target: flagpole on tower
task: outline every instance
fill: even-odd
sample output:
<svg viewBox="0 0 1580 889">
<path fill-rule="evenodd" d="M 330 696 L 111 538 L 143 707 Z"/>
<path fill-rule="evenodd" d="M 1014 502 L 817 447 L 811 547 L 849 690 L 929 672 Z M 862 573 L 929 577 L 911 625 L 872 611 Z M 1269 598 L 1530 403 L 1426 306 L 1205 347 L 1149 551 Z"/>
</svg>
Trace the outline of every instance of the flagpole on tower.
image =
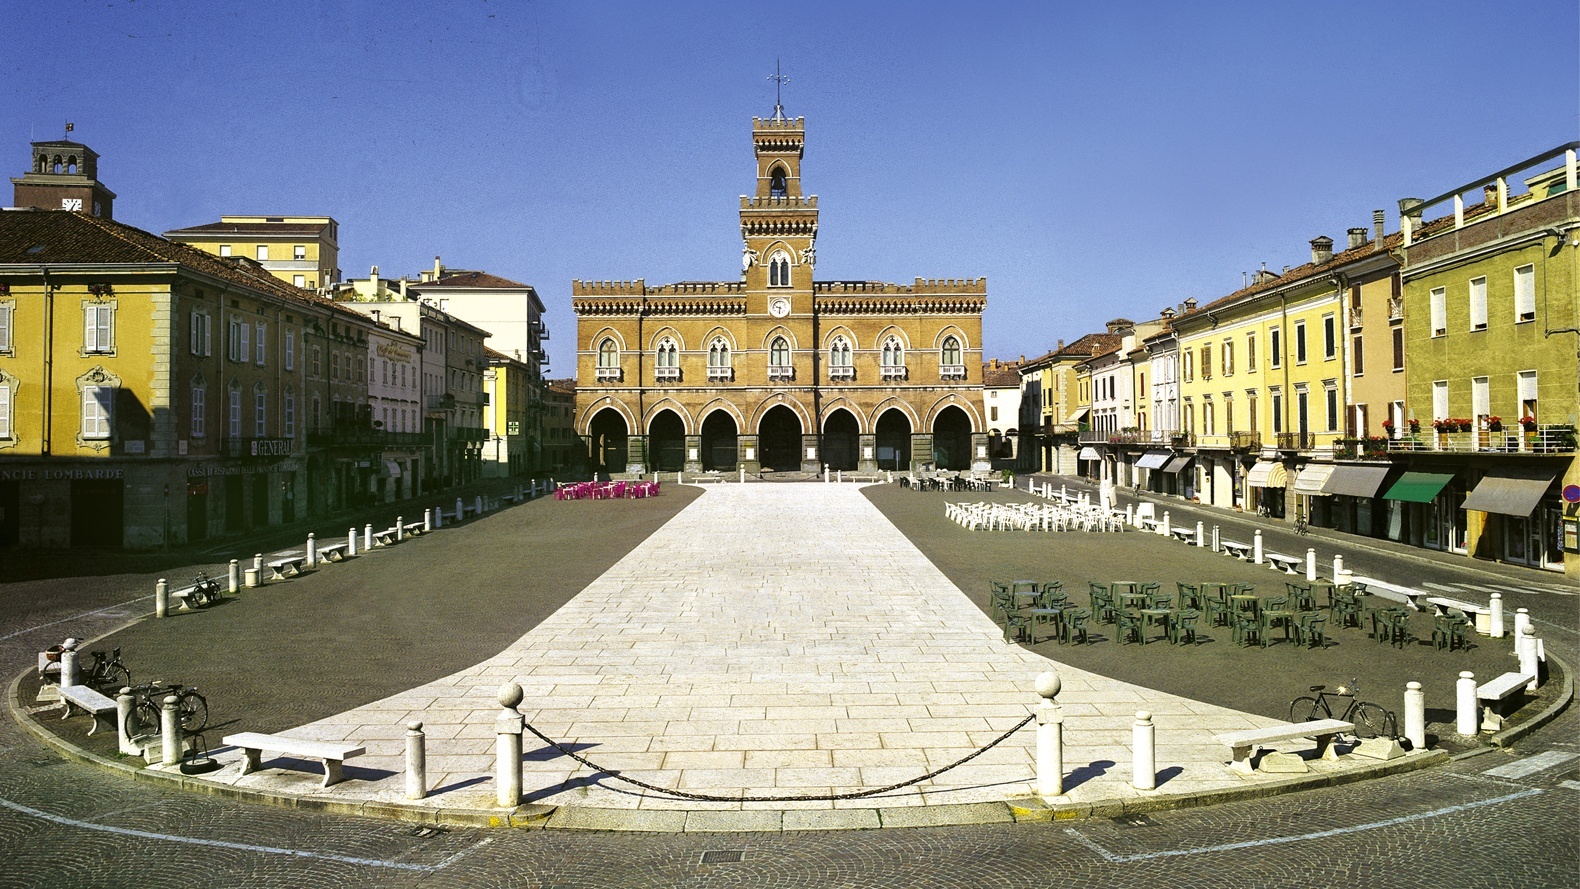
<svg viewBox="0 0 1580 889">
<path fill-rule="evenodd" d="M 789 77 L 782 74 L 780 68 L 780 61 L 776 58 L 776 71 L 774 75 L 769 75 L 768 79 L 776 82 L 776 102 L 775 111 L 772 119 L 778 121 L 786 120 L 782 105 L 782 86 L 790 81 Z"/>
</svg>

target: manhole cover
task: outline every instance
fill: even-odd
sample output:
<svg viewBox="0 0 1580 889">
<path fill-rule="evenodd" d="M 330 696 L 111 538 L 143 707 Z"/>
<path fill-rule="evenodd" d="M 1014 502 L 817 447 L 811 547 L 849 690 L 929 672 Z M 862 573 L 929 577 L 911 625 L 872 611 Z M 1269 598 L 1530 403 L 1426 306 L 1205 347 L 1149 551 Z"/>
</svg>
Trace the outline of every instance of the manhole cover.
<svg viewBox="0 0 1580 889">
<path fill-rule="evenodd" d="M 740 850 L 710 850 L 704 852 L 700 862 L 704 864 L 721 863 L 737 863 L 743 860 L 744 852 Z"/>
<path fill-rule="evenodd" d="M 1134 814 L 1117 817 L 1112 820 L 1118 827 L 1125 828 L 1135 828 L 1152 826 L 1156 823 L 1146 815 L 1142 814 Z"/>
</svg>

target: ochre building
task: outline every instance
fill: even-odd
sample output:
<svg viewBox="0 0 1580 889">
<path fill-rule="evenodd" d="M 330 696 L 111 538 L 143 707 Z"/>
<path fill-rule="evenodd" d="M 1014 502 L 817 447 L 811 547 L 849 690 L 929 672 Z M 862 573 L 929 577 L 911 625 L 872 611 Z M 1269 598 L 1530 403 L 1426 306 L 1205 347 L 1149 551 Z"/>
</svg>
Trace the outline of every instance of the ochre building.
<svg viewBox="0 0 1580 889">
<path fill-rule="evenodd" d="M 650 286 L 643 281 L 573 281 L 573 307 L 578 319 L 577 433 L 583 438 L 593 470 L 614 474 L 659 471 L 772 471 L 987 470 L 990 464 L 982 404 L 981 316 L 986 303 L 986 280 L 916 278 L 913 284 L 814 280 L 818 197 L 803 193 L 801 171 L 805 133 L 803 118 L 788 119 L 777 109 L 773 118 L 752 120 L 757 183 L 753 195 L 741 197 L 742 271 L 739 280 Z"/>
</svg>

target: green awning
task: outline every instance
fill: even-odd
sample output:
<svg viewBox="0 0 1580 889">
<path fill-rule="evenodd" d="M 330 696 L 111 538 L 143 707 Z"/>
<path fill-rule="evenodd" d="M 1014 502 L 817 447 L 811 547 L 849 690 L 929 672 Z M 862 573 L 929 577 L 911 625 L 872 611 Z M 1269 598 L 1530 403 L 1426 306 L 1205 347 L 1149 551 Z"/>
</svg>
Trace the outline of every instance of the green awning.
<svg viewBox="0 0 1580 889">
<path fill-rule="evenodd" d="M 1385 499 L 1425 503 L 1430 503 L 1453 478 L 1452 474 L 1417 472 L 1406 472 L 1399 480 L 1395 482 L 1384 496 Z"/>
</svg>

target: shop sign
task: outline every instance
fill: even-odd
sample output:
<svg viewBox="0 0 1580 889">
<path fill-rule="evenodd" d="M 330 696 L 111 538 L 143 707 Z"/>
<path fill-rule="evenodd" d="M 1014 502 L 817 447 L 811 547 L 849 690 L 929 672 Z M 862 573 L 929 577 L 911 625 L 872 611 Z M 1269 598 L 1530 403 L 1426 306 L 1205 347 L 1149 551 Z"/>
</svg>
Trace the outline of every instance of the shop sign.
<svg viewBox="0 0 1580 889">
<path fill-rule="evenodd" d="M 395 344 L 379 343 L 376 347 L 376 351 L 379 356 L 387 359 L 402 362 L 409 362 L 413 356 L 411 352 Z"/>
<path fill-rule="evenodd" d="M 1561 547 L 1564 552 L 1571 553 L 1580 553 L 1580 518 L 1563 518 L 1562 523 L 1562 536 Z"/>
<path fill-rule="evenodd" d="M 0 481 L 65 480 L 81 480 L 120 479 L 124 477 L 124 471 L 118 468 L 88 469 L 63 469 L 29 470 L 0 470 Z"/>
</svg>

